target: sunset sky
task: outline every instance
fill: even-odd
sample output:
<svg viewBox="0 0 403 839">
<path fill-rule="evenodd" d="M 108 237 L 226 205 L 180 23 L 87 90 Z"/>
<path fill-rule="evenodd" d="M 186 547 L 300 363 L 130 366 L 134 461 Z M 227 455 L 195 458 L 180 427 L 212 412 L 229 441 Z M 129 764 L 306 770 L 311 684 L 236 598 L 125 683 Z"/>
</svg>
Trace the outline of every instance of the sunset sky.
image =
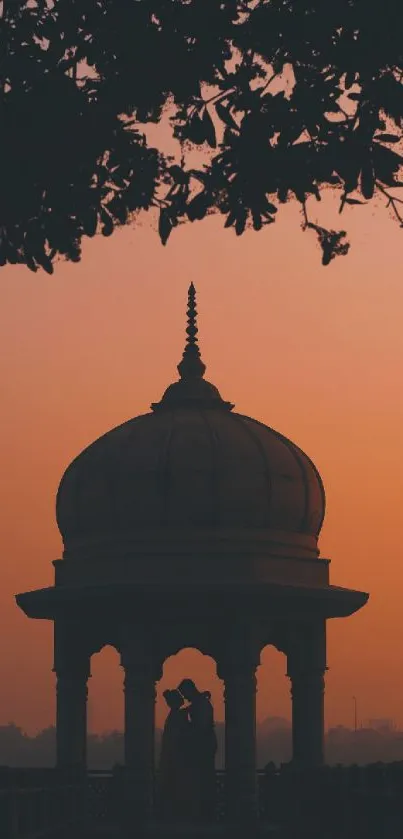
<svg viewBox="0 0 403 839">
<path fill-rule="evenodd" d="M 325 221 L 348 230 L 352 252 L 323 269 L 313 233 L 301 233 L 296 205 L 281 210 L 277 223 L 259 233 L 249 232 L 239 239 L 216 219 L 178 229 L 163 249 L 147 216 L 140 225 L 85 242 L 81 265 L 59 262 L 53 277 L 17 266 L 0 269 L 0 384 L 1 388 L 0 481 L 0 530 L 2 643 L 0 649 L 0 725 L 13 721 L 31 733 L 53 723 L 55 707 L 51 624 L 28 620 L 15 604 L 14 593 L 53 584 L 52 560 L 61 556 L 61 541 L 54 518 L 55 496 L 62 473 L 72 458 L 103 432 L 148 409 L 175 377 L 184 344 L 186 293 L 191 280 L 198 290 L 200 343 L 208 379 L 218 386 L 224 399 L 234 402 L 237 410 L 263 421 L 291 438 L 314 460 L 323 478 L 327 495 L 327 514 L 320 542 L 322 556 L 331 558 L 331 583 L 371 592 L 368 606 L 351 618 L 329 622 L 326 724 L 353 724 L 353 696 L 357 697 L 359 720 L 389 716 L 403 729 L 402 609 L 403 385 L 403 233 L 381 206 L 350 209 L 340 220 L 332 199 L 323 203 Z M 116 653 L 107 649 L 94 658 L 89 697 L 90 730 L 100 731 L 122 726 L 122 678 Z M 259 673 L 258 718 L 270 715 L 290 716 L 289 688 L 283 656 L 267 649 Z M 194 652 L 184 652 L 167 663 L 159 691 L 192 674 L 203 687 L 212 689 L 218 719 L 222 718 L 222 697 L 213 662 Z M 158 700 L 158 723 L 163 720 L 162 702 Z"/>
</svg>

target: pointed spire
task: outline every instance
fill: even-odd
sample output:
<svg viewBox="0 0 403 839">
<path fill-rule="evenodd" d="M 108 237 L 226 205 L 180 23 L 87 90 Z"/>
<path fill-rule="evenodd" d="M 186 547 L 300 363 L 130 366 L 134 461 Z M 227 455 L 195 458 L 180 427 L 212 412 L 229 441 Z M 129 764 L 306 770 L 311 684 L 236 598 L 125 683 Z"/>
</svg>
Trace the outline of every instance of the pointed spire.
<svg viewBox="0 0 403 839">
<path fill-rule="evenodd" d="M 182 359 L 177 368 L 182 380 L 198 378 L 203 378 L 206 368 L 200 356 L 200 350 L 198 344 L 197 334 L 198 332 L 197 323 L 196 290 L 193 282 L 189 286 L 188 292 L 187 325 L 186 332 L 187 334 L 186 343 Z"/>
<path fill-rule="evenodd" d="M 201 358 L 197 338 L 198 331 L 197 324 L 196 291 L 192 282 L 188 290 L 187 326 L 186 330 L 187 336 L 182 359 L 177 368 L 181 379 L 168 386 L 160 402 L 151 404 L 152 411 L 170 411 L 183 408 L 195 410 L 215 409 L 231 411 L 235 405 L 223 400 L 217 388 L 203 378 L 206 368 Z"/>
</svg>

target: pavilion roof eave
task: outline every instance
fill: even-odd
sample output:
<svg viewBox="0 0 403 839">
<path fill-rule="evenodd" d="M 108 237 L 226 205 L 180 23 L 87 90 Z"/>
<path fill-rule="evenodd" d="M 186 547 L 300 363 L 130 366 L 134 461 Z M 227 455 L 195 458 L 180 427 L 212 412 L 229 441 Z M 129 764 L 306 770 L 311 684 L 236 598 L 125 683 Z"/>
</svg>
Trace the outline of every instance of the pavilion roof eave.
<svg viewBox="0 0 403 839">
<path fill-rule="evenodd" d="M 284 607 L 296 607 L 297 611 L 307 611 L 311 609 L 327 618 L 350 616 L 363 607 L 370 597 L 367 593 L 335 586 L 315 587 L 284 585 L 271 583 L 229 584 L 215 586 L 195 584 L 192 589 L 187 582 L 182 586 L 176 582 L 171 587 L 164 583 L 159 586 L 155 583 L 149 584 L 127 586 L 121 584 L 104 586 L 58 586 L 29 591 L 16 595 L 16 603 L 29 618 L 52 620 L 67 609 L 85 607 L 85 611 L 107 600 L 116 602 L 120 606 L 131 601 L 133 597 L 140 596 L 143 603 L 152 600 L 159 602 L 166 598 L 170 608 L 175 601 L 181 601 L 183 595 L 203 598 L 207 595 L 210 605 L 215 598 L 220 599 L 223 594 L 228 605 L 228 594 L 239 603 L 267 606 L 267 601 L 271 601 L 271 607 L 278 606 L 279 614 L 284 612 Z"/>
</svg>

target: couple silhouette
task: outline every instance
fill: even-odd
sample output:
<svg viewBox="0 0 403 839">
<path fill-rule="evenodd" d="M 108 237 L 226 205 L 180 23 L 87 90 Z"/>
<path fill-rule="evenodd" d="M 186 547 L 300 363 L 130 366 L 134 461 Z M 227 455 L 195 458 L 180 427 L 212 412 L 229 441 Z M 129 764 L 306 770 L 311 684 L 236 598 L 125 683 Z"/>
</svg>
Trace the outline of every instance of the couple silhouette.
<svg viewBox="0 0 403 839">
<path fill-rule="evenodd" d="M 214 724 L 214 716 L 210 692 L 199 690 L 191 679 L 184 679 L 176 689 L 165 691 L 163 695 L 169 709 L 162 736 L 159 779 L 160 779 L 160 800 L 162 821 L 174 823 L 209 822 L 214 820 L 215 812 L 215 758 L 217 746 Z"/>
</svg>

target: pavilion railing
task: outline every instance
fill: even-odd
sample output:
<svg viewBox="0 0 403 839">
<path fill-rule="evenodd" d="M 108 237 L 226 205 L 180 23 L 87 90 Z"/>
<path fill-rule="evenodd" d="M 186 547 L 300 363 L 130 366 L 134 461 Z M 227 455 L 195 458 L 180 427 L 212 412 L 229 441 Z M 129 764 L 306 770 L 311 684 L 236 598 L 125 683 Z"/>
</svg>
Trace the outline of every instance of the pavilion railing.
<svg viewBox="0 0 403 839">
<path fill-rule="evenodd" d="M 259 809 L 260 821 L 278 828 L 282 834 L 293 839 L 305 838 L 308 825 L 310 839 L 390 839 L 403 839 L 403 762 L 392 764 L 376 764 L 363 767 L 355 766 L 326 767 L 314 770 L 298 770 L 287 766 L 276 772 L 258 771 Z M 122 784 L 113 773 L 88 773 L 88 815 L 90 823 L 108 826 L 118 824 L 122 809 L 121 800 Z M 225 772 L 217 771 L 217 821 L 222 823 L 226 820 L 225 805 Z"/>
<path fill-rule="evenodd" d="M 309 839 L 403 839 L 403 763 L 377 764 L 361 767 L 326 767 L 315 770 L 297 770 L 287 766 L 278 771 L 258 773 L 260 821 L 279 829 L 280 836 L 289 839 L 305 839 L 309 828 Z M 0 770 L 0 839 L 53 839 L 60 835 L 79 836 L 78 826 L 86 825 L 97 831 L 118 828 L 121 822 L 123 807 L 123 785 L 124 769 L 114 772 L 91 771 L 81 781 L 61 775 L 55 770 Z M 225 773 L 220 770 L 217 774 L 217 821 L 225 822 Z"/>
<path fill-rule="evenodd" d="M 261 821 L 282 827 L 292 839 L 305 837 L 308 826 L 310 839 L 403 839 L 403 762 L 391 764 L 376 764 L 365 766 L 339 766 L 308 770 L 298 770 L 289 766 L 278 772 L 259 774 L 259 800 Z"/>
<path fill-rule="evenodd" d="M 51 839 L 64 834 L 70 828 L 72 837 L 76 828 L 85 821 L 86 799 L 86 786 L 85 779 L 81 781 L 61 775 L 53 769 L 0 769 L 0 839 Z"/>
</svg>

